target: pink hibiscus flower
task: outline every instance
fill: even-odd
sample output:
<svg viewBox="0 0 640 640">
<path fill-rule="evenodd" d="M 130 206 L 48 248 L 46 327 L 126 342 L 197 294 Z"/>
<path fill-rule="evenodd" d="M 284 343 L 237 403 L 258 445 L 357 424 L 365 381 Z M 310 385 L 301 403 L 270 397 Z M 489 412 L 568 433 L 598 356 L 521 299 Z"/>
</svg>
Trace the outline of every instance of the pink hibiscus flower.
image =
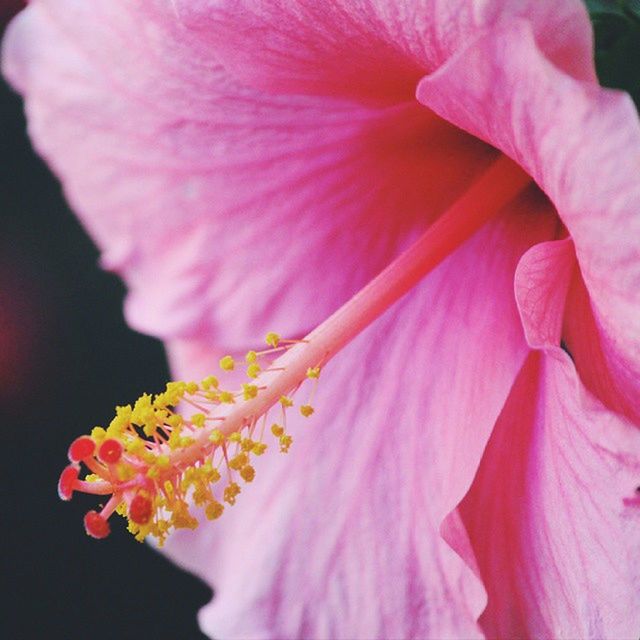
<svg viewBox="0 0 640 640">
<path fill-rule="evenodd" d="M 216 597 L 200 614 L 202 630 L 218 638 L 637 637 L 640 630 L 640 561 L 638 488 L 640 473 L 640 125 L 629 97 L 599 88 L 593 75 L 590 25 L 581 3 L 502 0 L 316 2 L 36 0 L 11 25 L 5 45 L 5 73 L 25 96 L 33 142 L 61 176 L 67 195 L 102 251 L 104 266 L 121 274 L 130 288 L 125 311 L 131 326 L 165 339 L 174 371 L 186 378 L 208 373 L 221 354 L 248 349 L 269 329 L 299 337 L 324 321 L 391 263 L 390 268 L 341 312 L 286 355 L 299 368 L 271 374 L 266 387 L 285 376 L 304 377 L 305 366 L 322 356 L 323 371 L 312 424 L 292 415 L 287 427 L 296 439 L 288 457 L 267 454 L 256 461 L 257 480 L 219 522 L 176 534 L 166 543 L 170 557 L 214 585 Z"/>
</svg>

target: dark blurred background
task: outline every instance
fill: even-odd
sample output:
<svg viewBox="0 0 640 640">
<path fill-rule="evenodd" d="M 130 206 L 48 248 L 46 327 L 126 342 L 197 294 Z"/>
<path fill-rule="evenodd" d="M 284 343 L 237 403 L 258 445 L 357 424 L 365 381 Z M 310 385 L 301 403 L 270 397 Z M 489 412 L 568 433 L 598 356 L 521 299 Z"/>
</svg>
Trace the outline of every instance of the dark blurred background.
<svg viewBox="0 0 640 640">
<path fill-rule="evenodd" d="M 0 80 L 0 441 L 2 445 L 2 547 L 4 590 L 1 637 L 8 639 L 61 638 L 65 639 L 204 638 L 197 629 L 196 612 L 210 597 L 210 590 L 194 578 L 177 569 L 147 546 L 136 543 L 117 518 L 110 537 L 102 542 L 87 538 L 81 518 L 97 501 L 81 494 L 68 503 L 59 502 L 55 488 L 72 438 L 111 418 L 115 404 L 127 404 L 144 391 L 159 391 L 169 377 L 161 343 L 126 328 L 121 309 L 124 291 L 121 281 L 97 268 L 97 251 L 65 204 L 59 185 L 32 150 L 26 135 L 21 100 Z"/>
<path fill-rule="evenodd" d="M 83 531 L 82 514 L 95 506 L 95 499 L 81 495 L 66 505 L 57 499 L 56 486 L 70 440 L 111 417 L 114 405 L 128 403 L 144 391 L 161 390 L 168 376 L 162 345 L 129 329 L 124 324 L 121 309 L 124 290 L 119 280 L 97 268 L 97 251 L 65 204 L 58 183 L 32 151 L 26 135 L 21 102 L 0 79 L 0 423 L 3 460 L 2 558 L 5 583 L 1 637 L 11 639 L 63 638 L 67 640 L 152 637 L 159 640 L 203 638 L 197 628 L 195 613 L 210 597 L 210 589 L 161 558 L 147 546 L 138 544 L 121 527 L 115 526 L 110 539 L 99 542 L 88 538 Z M 640 103 L 640 0 L 587 0 L 595 26 L 597 67 L 603 84 L 626 89 Z M 20 4 L 20 0 L 0 0 L 0 34 L 7 18 Z"/>
</svg>

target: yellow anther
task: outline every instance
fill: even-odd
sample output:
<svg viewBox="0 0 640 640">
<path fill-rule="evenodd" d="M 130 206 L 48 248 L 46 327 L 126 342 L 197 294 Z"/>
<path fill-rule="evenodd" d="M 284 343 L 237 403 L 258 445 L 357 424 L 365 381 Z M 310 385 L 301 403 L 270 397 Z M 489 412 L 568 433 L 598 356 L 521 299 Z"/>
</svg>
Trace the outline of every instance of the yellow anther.
<svg viewBox="0 0 640 640">
<path fill-rule="evenodd" d="M 106 438 L 106 431 L 103 427 L 95 426 L 91 431 L 91 436 L 93 440 L 99 443 Z"/>
<path fill-rule="evenodd" d="M 170 459 L 168 455 L 164 454 L 158 456 L 156 463 L 159 468 L 166 468 L 168 467 L 170 463 Z"/>
<path fill-rule="evenodd" d="M 156 409 L 165 409 L 168 404 L 170 404 L 168 395 L 165 393 L 155 394 L 152 405 Z"/>
<path fill-rule="evenodd" d="M 165 391 L 155 395 L 152 404 L 155 409 L 164 409 L 168 406 L 176 403 L 178 398 L 176 394 L 165 390 Z M 167 383 L 167 387 L 170 385 Z"/>
<path fill-rule="evenodd" d="M 188 382 L 186 386 L 186 390 L 188 394 L 192 395 L 198 392 L 199 390 L 199 385 L 195 382 Z"/>
<path fill-rule="evenodd" d="M 136 401 L 136 406 L 131 414 L 130 419 L 131 423 L 140 426 L 146 425 L 148 424 L 155 425 L 155 416 L 154 411 L 150 405 L 151 404 L 143 404 Z M 117 429 L 117 422 L 125 419 L 128 423 L 128 418 L 118 416 L 112 422 L 107 431 L 108 432 L 113 429 Z"/>
<path fill-rule="evenodd" d="M 106 435 L 109 437 L 117 437 L 121 435 L 128 425 L 129 421 L 128 417 L 120 415 L 116 415 L 110 423 L 106 431 Z"/>
<path fill-rule="evenodd" d="M 200 413 L 195 414 L 191 416 L 191 421 L 195 426 L 200 428 L 204 427 L 205 423 L 206 417 L 204 414 Z"/>
<path fill-rule="evenodd" d="M 180 427 L 183 423 L 183 418 L 181 415 L 177 414 L 172 414 L 167 418 L 166 423 L 171 427 L 175 429 L 176 428 Z"/>
<path fill-rule="evenodd" d="M 186 436 L 179 438 L 179 447 L 184 448 L 188 447 L 195 443 L 195 439 L 191 437 L 187 436 Z"/>
<path fill-rule="evenodd" d="M 166 480 L 163 485 L 164 490 L 166 494 L 170 500 L 173 500 L 175 489 L 172 483 L 168 480 Z"/>
<path fill-rule="evenodd" d="M 238 470 L 248 463 L 248 458 L 247 454 L 243 453 L 239 453 L 239 454 L 232 458 L 229 462 L 229 467 L 234 470 Z"/>
<path fill-rule="evenodd" d="M 280 341 L 280 335 L 274 332 L 268 332 L 265 338 L 266 344 L 275 348 L 277 347 Z"/>
<path fill-rule="evenodd" d="M 279 400 L 280 404 L 285 408 L 287 408 L 293 406 L 293 400 L 287 396 L 281 396 Z"/>
<path fill-rule="evenodd" d="M 209 440 L 210 441 L 217 445 L 222 443 L 224 440 L 224 436 L 221 431 L 217 430 L 219 429 L 214 429 L 211 433 L 208 438 Z"/>
<path fill-rule="evenodd" d="M 234 393 L 227 391 L 220 391 L 219 396 L 220 402 L 228 404 L 231 404 L 235 403 Z"/>
<path fill-rule="evenodd" d="M 252 363 L 254 364 L 250 364 L 247 368 L 247 376 L 252 379 L 256 379 L 261 371 L 261 367 L 256 363 Z"/>
<path fill-rule="evenodd" d="M 284 433 L 284 429 L 281 425 L 274 423 L 271 427 L 271 432 L 272 432 L 274 436 L 279 437 L 283 435 Z"/>
<path fill-rule="evenodd" d="M 242 386 L 243 392 L 243 398 L 247 401 L 256 397 L 258 392 L 258 387 L 253 384 L 244 383 Z"/>
<path fill-rule="evenodd" d="M 202 506 L 209 502 L 213 497 L 210 490 L 204 484 L 198 485 L 193 493 L 193 499 L 194 503 L 198 506 Z"/>
<path fill-rule="evenodd" d="M 127 452 L 133 455 L 138 455 L 143 452 L 145 446 L 143 441 L 139 439 L 134 439 L 128 441 L 125 446 Z"/>
<path fill-rule="evenodd" d="M 247 452 L 251 451 L 254 445 L 254 441 L 249 438 L 244 438 L 241 442 L 241 447 L 242 451 Z"/>
<path fill-rule="evenodd" d="M 213 402 L 220 402 L 220 393 L 210 391 L 205 394 L 205 397 L 209 400 Z"/>
<path fill-rule="evenodd" d="M 208 390 L 211 388 L 217 388 L 219 384 L 218 380 L 215 376 L 211 375 L 204 378 L 201 382 L 201 386 L 203 390 Z"/>
<path fill-rule="evenodd" d="M 205 515 L 209 520 L 213 520 L 219 518 L 222 514 L 224 510 L 224 505 L 216 501 L 213 501 L 208 504 L 205 509 Z"/>
<path fill-rule="evenodd" d="M 162 402 L 171 405 L 176 405 L 179 401 L 184 395 L 186 391 L 186 383 L 182 382 L 169 382 L 166 386 L 166 390 L 163 395 Z"/>
<path fill-rule="evenodd" d="M 240 473 L 241 477 L 245 480 L 245 482 L 249 483 L 253 481 L 255 477 L 255 469 L 251 465 L 247 464 L 241 468 Z"/>
<path fill-rule="evenodd" d="M 152 396 L 144 392 L 135 402 L 133 409 L 129 406 L 119 407 L 116 408 L 116 417 L 126 420 L 130 417 L 133 422 L 137 422 L 141 417 L 145 413 L 152 408 Z"/>
<path fill-rule="evenodd" d="M 159 476 L 160 471 L 158 467 L 156 466 L 152 466 L 146 471 L 146 476 L 151 479 L 157 479 Z"/>
<path fill-rule="evenodd" d="M 149 451 L 145 451 L 141 456 L 144 461 L 148 464 L 151 465 L 155 463 L 156 459 L 156 455 Z"/>
<path fill-rule="evenodd" d="M 315 379 L 319 378 L 321 370 L 320 367 L 315 367 L 313 368 L 308 368 L 306 374 L 307 378 L 311 379 Z"/>
<path fill-rule="evenodd" d="M 122 462 L 118 463 L 116 468 L 117 474 L 119 480 L 124 481 L 128 480 L 135 476 L 136 472 L 130 465 L 126 463 Z"/>
<path fill-rule="evenodd" d="M 251 364 L 256 363 L 257 361 L 257 353 L 253 350 L 246 353 L 245 359 L 246 363 Z"/>
<path fill-rule="evenodd" d="M 192 485 L 196 485 L 198 479 L 195 473 L 195 469 L 191 468 L 187 469 L 179 483 L 180 484 L 176 483 L 182 493 L 186 493 Z M 193 473 L 188 473 L 190 471 Z"/>
<path fill-rule="evenodd" d="M 252 450 L 251 450 L 254 455 L 259 456 L 263 454 L 266 450 L 267 449 L 267 445 L 263 443 L 259 442 L 258 442 L 253 445 Z"/>
<path fill-rule="evenodd" d="M 183 475 L 182 479 L 180 483 L 180 487 L 183 492 L 186 492 L 192 484 L 194 484 L 196 480 L 196 469 L 192 467 L 186 469 Z"/>
<path fill-rule="evenodd" d="M 180 434 L 182 430 L 178 427 L 173 430 L 170 435 L 168 440 L 168 444 L 171 450 L 174 450 L 180 447 L 180 442 L 181 438 Z"/>
<path fill-rule="evenodd" d="M 150 437 L 154 435 L 157 429 L 157 425 L 153 422 L 145 422 L 143 427 L 143 431 L 146 436 Z"/>
<path fill-rule="evenodd" d="M 128 531 L 134 535 L 134 538 L 137 542 L 142 543 L 144 542 L 146 535 L 146 531 L 140 528 L 134 523 L 130 522 L 128 527 Z"/>
<path fill-rule="evenodd" d="M 219 364 L 220 368 L 225 371 L 232 371 L 235 367 L 235 362 L 232 356 L 227 355 L 220 359 Z"/>
<path fill-rule="evenodd" d="M 139 543 L 143 543 L 146 536 L 145 532 L 139 528 L 139 526 L 134 523 L 130 521 L 128 527 L 128 531 L 134 535 L 134 539 Z"/>
<path fill-rule="evenodd" d="M 231 505 L 235 505 L 236 497 L 241 491 L 240 486 L 236 483 L 232 482 L 225 488 L 224 493 L 224 501 Z"/>
<path fill-rule="evenodd" d="M 199 470 L 201 475 L 204 480 L 209 483 L 213 483 L 217 482 L 220 478 L 220 474 L 216 468 L 214 468 L 210 462 L 206 462 Z"/>
<path fill-rule="evenodd" d="M 228 440 L 231 442 L 240 443 L 242 439 L 242 437 L 240 433 L 236 431 L 228 435 Z"/>
<path fill-rule="evenodd" d="M 299 409 L 301 414 L 305 417 L 309 417 L 310 416 L 314 413 L 314 408 L 310 405 L 301 405 Z"/>
<path fill-rule="evenodd" d="M 280 442 L 280 450 L 283 454 L 288 452 L 293 440 L 291 436 L 287 434 L 288 435 L 282 435 L 279 440 Z"/>
<path fill-rule="evenodd" d="M 116 406 L 115 411 L 116 409 L 116 415 L 120 417 L 127 418 L 131 416 L 133 410 L 131 405 L 126 405 L 122 406 Z M 144 402 L 148 402 L 150 405 L 151 396 L 148 394 L 143 394 L 140 399 L 144 399 Z"/>
<path fill-rule="evenodd" d="M 175 528 L 188 528 L 192 529 L 197 528 L 198 522 L 189 511 L 187 503 L 181 500 L 175 502 L 172 514 L 171 522 Z"/>
</svg>

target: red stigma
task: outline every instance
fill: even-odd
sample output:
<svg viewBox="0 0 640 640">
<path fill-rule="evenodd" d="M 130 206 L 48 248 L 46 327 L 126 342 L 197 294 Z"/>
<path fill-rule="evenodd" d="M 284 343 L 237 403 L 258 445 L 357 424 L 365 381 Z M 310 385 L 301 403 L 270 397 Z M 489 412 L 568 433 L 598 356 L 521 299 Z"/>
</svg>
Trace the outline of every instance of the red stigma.
<svg viewBox="0 0 640 640">
<path fill-rule="evenodd" d="M 95 442 L 88 436 L 81 436 L 74 440 L 70 446 L 68 452 L 68 457 L 71 462 L 79 462 L 93 455 L 95 448 Z"/>
<path fill-rule="evenodd" d="M 153 512 L 151 500 L 147 497 L 138 493 L 131 502 L 129 509 L 129 516 L 131 520 L 137 524 L 142 525 L 147 524 L 151 518 Z"/>
<path fill-rule="evenodd" d="M 101 461 L 108 464 L 116 464 L 120 459 L 123 452 L 123 447 L 121 443 L 114 439 L 106 439 L 100 446 L 98 450 L 98 456 Z"/>
<path fill-rule="evenodd" d="M 87 513 L 84 518 L 84 524 L 87 535 L 97 539 L 101 539 L 107 537 L 110 532 L 110 527 L 106 519 L 97 512 L 92 510 Z"/>
<path fill-rule="evenodd" d="M 61 473 L 58 483 L 58 494 L 61 500 L 65 501 L 69 501 L 72 497 L 74 489 L 74 485 L 79 475 L 79 468 L 74 465 L 68 465 Z"/>
</svg>

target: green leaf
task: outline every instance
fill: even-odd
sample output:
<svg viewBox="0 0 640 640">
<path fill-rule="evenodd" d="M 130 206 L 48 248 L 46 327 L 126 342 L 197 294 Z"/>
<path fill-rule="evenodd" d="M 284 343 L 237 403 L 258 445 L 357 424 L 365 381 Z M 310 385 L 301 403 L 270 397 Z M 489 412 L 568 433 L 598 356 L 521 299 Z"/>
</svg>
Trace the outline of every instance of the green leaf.
<svg viewBox="0 0 640 640">
<path fill-rule="evenodd" d="M 640 0 L 584 0 L 591 15 L 595 36 L 595 59 L 598 76 L 604 86 L 621 89 L 629 93 L 640 109 Z"/>
</svg>

